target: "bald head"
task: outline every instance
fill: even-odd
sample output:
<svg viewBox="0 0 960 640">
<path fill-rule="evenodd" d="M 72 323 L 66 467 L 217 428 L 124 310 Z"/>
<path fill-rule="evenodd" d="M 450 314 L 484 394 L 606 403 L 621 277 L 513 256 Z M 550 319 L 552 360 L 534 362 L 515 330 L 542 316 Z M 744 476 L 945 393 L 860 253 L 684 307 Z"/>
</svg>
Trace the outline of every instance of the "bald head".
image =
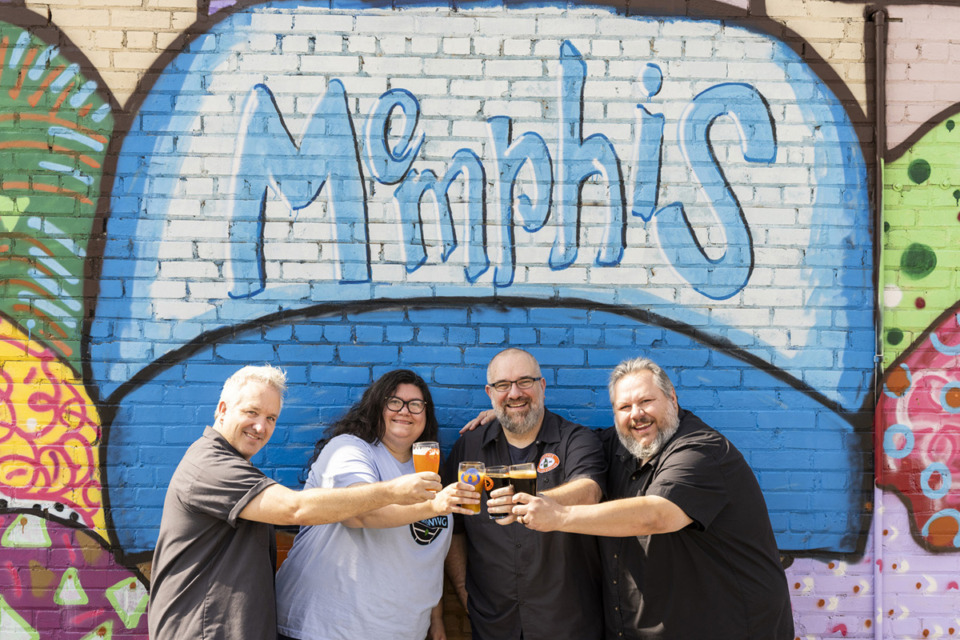
<svg viewBox="0 0 960 640">
<path fill-rule="evenodd" d="M 531 354 L 521 349 L 511 348 L 498 353 L 488 365 L 486 391 L 491 400 L 492 406 L 501 425 L 507 434 L 508 441 L 515 446 L 520 446 L 519 439 L 536 437 L 544 416 L 544 400 L 545 382 L 542 377 L 539 365 Z"/>
<path fill-rule="evenodd" d="M 533 377 L 541 377 L 541 372 L 539 364 L 532 354 L 522 349 L 516 348 L 508 348 L 495 355 L 488 365 L 487 372 L 487 380 L 488 384 L 504 379 L 509 379 L 504 377 L 503 372 L 521 368 L 529 375 Z"/>
</svg>

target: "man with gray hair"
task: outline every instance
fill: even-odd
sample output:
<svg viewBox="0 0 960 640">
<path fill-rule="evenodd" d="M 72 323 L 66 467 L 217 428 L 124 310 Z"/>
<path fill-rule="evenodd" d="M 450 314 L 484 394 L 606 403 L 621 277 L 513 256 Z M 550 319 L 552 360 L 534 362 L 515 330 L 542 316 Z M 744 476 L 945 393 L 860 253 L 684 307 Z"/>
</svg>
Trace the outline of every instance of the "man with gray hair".
<svg viewBox="0 0 960 640">
<path fill-rule="evenodd" d="M 273 525 L 314 525 L 335 522 L 392 504 L 411 505 L 429 499 L 442 488 L 437 473 L 406 474 L 391 481 L 343 488 L 315 488 L 296 492 L 277 483 L 251 464 L 250 459 L 270 440 L 280 414 L 287 382 L 284 371 L 268 365 L 243 367 L 225 382 L 215 413 L 214 427 L 207 427 L 202 436 L 189 447 L 173 475 L 166 496 L 152 570 L 148 623 L 151 640 L 176 640 L 191 638 L 232 640 L 277 638 L 274 581 L 276 547 Z"/>
<path fill-rule="evenodd" d="M 650 359 L 638 358 L 622 362 L 612 373 L 609 384 L 615 427 L 604 432 L 608 465 L 607 488 L 609 500 L 597 505 L 564 506 L 547 497 L 516 496 L 514 511 L 531 529 L 543 531 L 566 531 L 599 536 L 604 573 L 604 614 L 607 638 L 649 639 L 720 638 L 791 640 L 795 636 L 788 588 L 767 510 L 758 482 L 741 453 L 723 436 L 691 413 L 679 408 L 676 392 L 665 372 Z"/>
</svg>

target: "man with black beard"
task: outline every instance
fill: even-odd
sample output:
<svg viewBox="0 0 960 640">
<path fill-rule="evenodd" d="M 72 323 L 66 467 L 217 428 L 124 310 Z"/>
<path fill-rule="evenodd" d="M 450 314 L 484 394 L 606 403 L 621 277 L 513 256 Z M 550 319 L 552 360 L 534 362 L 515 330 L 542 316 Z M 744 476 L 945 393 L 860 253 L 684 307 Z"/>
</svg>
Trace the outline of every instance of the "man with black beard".
<svg viewBox="0 0 960 640">
<path fill-rule="evenodd" d="M 566 506 L 548 497 L 515 496 L 514 512 L 530 529 L 541 531 L 565 531 L 599 536 L 604 572 L 604 608 L 607 639 L 676 639 L 692 638 L 793 639 L 794 631 L 789 592 L 763 496 L 756 479 L 740 452 L 726 438 L 689 412 L 679 409 L 675 389 L 664 371 L 649 359 L 638 358 L 621 363 L 611 375 L 609 387 L 616 427 L 604 433 L 609 470 L 607 479 L 608 501 L 597 505 Z"/>
<path fill-rule="evenodd" d="M 455 516 L 454 538 L 447 560 L 447 571 L 470 617 L 474 640 L 554 640 L 561 638 L 596 640 L 602 638 L 600 564 L 596 538 L 567 533 L 540 533 L 528 529 L 512 515 L 513 487 L 493 491 L 482 513 L 473 517 Z M 455 480 L 460 461 L 481 461 L 488 467 L 533 462 L 537 469 L 538 493 L 549 497 L 556 505 L 595 504 L 601 498 L 606 466 L 597 434 L 544 409 L 546 383 L 535 357 L 521 349 L 508 349 L 497 354 L 488 365 L 486 390 L 497 419 L 465 433 L 454 445 L 445 467 L 445 477 Z M 508 514 L 497 520 L 488 514 Z"/>
</svg>

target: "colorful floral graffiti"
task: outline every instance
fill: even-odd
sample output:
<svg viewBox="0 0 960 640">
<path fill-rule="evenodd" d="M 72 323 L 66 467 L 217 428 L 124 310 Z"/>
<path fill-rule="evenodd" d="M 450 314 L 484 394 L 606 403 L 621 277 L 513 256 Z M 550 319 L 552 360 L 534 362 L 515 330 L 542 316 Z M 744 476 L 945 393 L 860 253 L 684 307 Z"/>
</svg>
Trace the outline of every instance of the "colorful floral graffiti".
<svg viewBox="0 0 960 640">
<path fill-rule="evenodd" d="M 960 190 L 950 188 L 950 177 L 958 170 L 954 152 L 958 140 L 954 118 L 947 118 L 913 145 L 904 156 L 888 166 L 886 181 L 889 185 L 885 235 L 888 281 L 885 289 L 886 359 L 889 363 L 877 409 L 877 478 L 879 486 L 896 491 L 912 511 L 912 530 L 930 549 L 960 549 L 960 501 L 954 481 L 960 471 L 957 453 L 960 449 L 960 320 L 955 281 L 960 265 L 955 247 L 960 233 Z"/>
</svg>

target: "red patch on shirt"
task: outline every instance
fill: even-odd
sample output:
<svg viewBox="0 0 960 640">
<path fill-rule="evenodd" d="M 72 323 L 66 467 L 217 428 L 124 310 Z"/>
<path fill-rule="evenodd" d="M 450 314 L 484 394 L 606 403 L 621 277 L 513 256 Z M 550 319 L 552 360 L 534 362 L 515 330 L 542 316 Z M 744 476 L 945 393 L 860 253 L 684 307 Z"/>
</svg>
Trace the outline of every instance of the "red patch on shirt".
<svg viewBox="0 0 960 640">
<path fill-rule="evenodd" d="M 546 453 L 541 458 L 537 466 L 538 473 L 545 473 L 559 466 L 560 462 L 558 457 L 552 453 Z"/>
</svg>

